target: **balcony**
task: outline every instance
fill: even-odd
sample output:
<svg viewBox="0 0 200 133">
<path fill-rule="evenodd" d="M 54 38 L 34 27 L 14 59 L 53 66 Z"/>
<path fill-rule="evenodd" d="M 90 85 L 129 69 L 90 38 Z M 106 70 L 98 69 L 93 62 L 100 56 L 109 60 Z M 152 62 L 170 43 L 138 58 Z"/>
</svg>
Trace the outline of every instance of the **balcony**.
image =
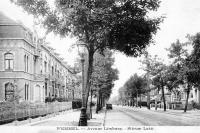
<svg viewBox="0 0 200 133">
<path fill-rule="evenodd" d="M 37 59 L 40 55 L 40 53 L 38 49 L 35 49 L 34 54 L 34 55 Z"/>
<path fill-rule="evenodd" d="M 48 74 L 34 74 L 34 79 L 37 80 L 41 80 L 50 79 L 50 75 Z"/>
<path fill-rule="evenodd" d="M 44 80 L 44 77 L 40 74 L 34 74 L 34 80 L 41 80 L 39 81 Z"/>
</svg>

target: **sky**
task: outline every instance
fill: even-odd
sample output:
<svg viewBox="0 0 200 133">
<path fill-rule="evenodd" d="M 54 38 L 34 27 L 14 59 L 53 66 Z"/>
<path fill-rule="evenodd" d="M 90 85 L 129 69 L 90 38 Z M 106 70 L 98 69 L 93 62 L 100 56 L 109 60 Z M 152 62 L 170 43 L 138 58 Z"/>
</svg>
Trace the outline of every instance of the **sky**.
<svg viewBox="0 0 200 133">
<path fill-rule="evenodd" d="M 188 34 L 194 34 L 200 31 L 200 0 L 161 0 L 161 5 L 157 12 L 153 14 L 154 16 L 165 15 L 164 22 L 160 25 L 160 29 L 154 37 L 155 45 L 150 45 L 148 48 L 148 52 L 152 55 L 159 55 L 157 56 L 167 61 L 167 53 L 165 48 L 169 48 L 170 45 L 178 39 L 181 41 L 186 41 L 185 36 Z M 115 59 L 115 63 L 114 67 L 119 70 L 119 80 L 116 81 L 113 90 L 113 95 L 111 96 L 116 96 L 118 93 L 118 89 L 123 86 L 123 85 L 129 77 L 135 73 L 137 73 L 140 75 L 145 72 L 141 70 L 140 58 L 127 57 L 120 53 L 116 52 L 114 55 Z M 56 49 L 57 53 L 60 53 L 61 57 L 62 57 L 67 61 L 69 65 L 73 65 L 75 58 L 78 57 L 76 48 L 71 49 L 70 45 L 71 45 L 77 41 L 73 38 L 68 37 L 64 39 L 54 35 L 51 33 L 46 38 L 49 43 L 49 45 Z M 0 10 L 5 14 L 12 19 L 21 21 L 24 25 L 33 30 L 33 17 L 22 11 L 23 10 L 10 3 L 9 0 L 0 0 Z M 38 29 L 40 35 L 43 35 L 43 30 Z M 52 0 L 51 1 L 52 4 Z"/>
</svg>

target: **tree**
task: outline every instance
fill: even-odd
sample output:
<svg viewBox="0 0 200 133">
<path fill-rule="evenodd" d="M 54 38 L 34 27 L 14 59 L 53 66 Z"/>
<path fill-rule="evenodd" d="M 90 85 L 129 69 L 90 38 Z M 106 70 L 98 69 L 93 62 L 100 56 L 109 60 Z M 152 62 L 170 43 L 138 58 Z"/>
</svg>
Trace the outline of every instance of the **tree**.
<svg viewBox="0 0 200 133">
<path fill-rule="evenodd" d="M 166 75 L 166 79 L 167 83 L 166 81 L 166 86 L 169 91 L 174 91 L 174 89 L 178 88 L 180 84 L 183 84 L 181 80 L 179 80 L 177 76 L 179 72 L 179 70 L 177 66 L 170 64 L 171 65 L 167 66 Z"/>
<path fill-rule="evenodd" d="M 200 83 L 199 77 L 200 75 L 199 76 L 200 66 L 200 48 L 199 43 L 200 45 L 200 33 L 197 33 L 196 35 L 188 37 L 191 44 L 192 44 L 193 48 L 193 49 L 188 59 L 186 60 L 190 61 L 190 65 L 191 65 L 193 69 L 191 70 L 195 73 L 192 73 L 195 75 L 193 75 L 194 77 L 192 79 L 194 86 L 195 86 L 199 87 Z"/>
<path fill-rule="evenodd" d="M 141 95 L 145 93 L 146 93 L 146 89 L 145 89 L 147 85 L 147 82 L 145 78 L 140 76 L 136 76 L 138 75 L 136 73 L 134 76 L 136 91 L 138 96 L 135 98 L 137 99 L 139 95 L 140 99 L 140 104 L 139 105 L 141 109 Z M 138 102 L 138 100 L 136 101 Z M 138 105 L 138 103 L 136 104 Z"/>
<path fill-rule="evenodd" d="M 185 112 L 187 111 L 188 101 L 190 92 L 194 83 L 196 76 L 196 71 L 193 66 L 194 66 L 191 62 L 192 57 L 190 56 L 188 52 L 184 47 L 185 47 L 187 43 L 182 43 L 178 40 L 177 39 L 176 43 L 172 43 L 171 47 L 167 50 L 171 53 L 169 53 L 169 57 L 174 59 L 173 64 L 173 65 L 176 69 L 176 71 L 178 70 L 177 76 L 177 80 L 174 82 L 181 84 L 186 84 L 187 86 L 188 87 L 183 90 L 185 90 L 187 95 L 186 100 L 184 111 Z"/>
<path fill-rule="evenodd" d="M 135 57 L 141 54 L 143 50 L 148 45 L 152 42 L 152 35 L 156 33 L 157 29 L 159 28 L 159 24 L 163 19 L 160 17 L 153 19 L 146 14 L 150 11 L 156 11 L 159 6 L 160 2 L 159 0 L 104 0 L 76 0 L 72 1 L 62 0 L 55 0 L 55 9 L 51 8 L 46 0 L 16 0 L 18 1 L 11 0 L 12 2 L 21 7 L 27 12 L 34 15 L 35 19 L 37 19 L 47 30 L 47 32 L 53 32 L 62 36 L 66 36 L 70 34 L 77 37 L 79 40 L 85 43 L 81 45 L 84 45 L 88 52 L 88 68 L 86 82 L 86 91 L 87 91 L 85 103 L 83 104 L 87 105 L 88 98 L 90 90 L 91 83 L 90 81 L 92 73 L 93 67 L 93 56 L 96 51 L 102 51 L 107 48 L 119 51 L 124 53 L 129 56 L 133 56 Z"/>
<path fill-rule="evenodd" d="M 176 65 L 172 64 L 171 63 L 168 67 L 167 65 L 166 76 L 166 86 L 168 90 L 176 95 L 177 100 L 180 101 L 181 99 L 181 90 L 180 92 L 179 88 L 180 90 L 179 85 L 183 85 L 184 84 L 182 80 L 178 78 L 179 73 L 179 69 Z"/>
<path fill-rule="evenodd" d="M 189 94 L 192 86 L 197 87 L 199 87 L 200 85 L 200 69 L 199 65 L 200 61 L 200 33 L 195 34 L 197 35 L 192 36 L 188 36 L 189 42 L 192 44 L 193 48 L 193 49 L 190 55 L 186 58 L 184 63 L 185 63 L 184 67 L 185 73 L 184 78 L 188 83 L 187 90 L 186 88 L 187 94 L 186 104 L 185 107 L 184 112 L 186 112 L 188 103 Z"/>
<path fill-rule="evenodd" d="M 126 93 L 127 97 L 126 99 L 131 98 L 131 106 L 133 106 L 134 98 L 136 98 L 136 107 L 138 104 L 137 98 L 138 94 L 138 91 L 135 85 L 135 79 L 134 78 L 136 77 L 136 73 L 135 75 L 130 77 L 125 83 L 124 85 L 125 91 L 129 93 Z"/>
<path fill-rule="evenodd" d="M 155 67 L 157 67 L 156 64 L 158 65 L 160 63 L 157 63 L 157 55 L 153 58 L 152 56 L 147 53 L 149 52 L 145 52 L 145 56 L 144 59 L 140 60 L 140 61 L 142 64 L 142 68 L 146 73 L 145 77 L 146 75 L 147 85 L 147 91 L 146 89 L 147 97 L 147 108 L 150 109 L 150 91 L 151 91 L 150 87 L 151 79 L 154 74 L 154 77 L 156 73 L 152 73 L 155 71 Z"/>
<path fill-rule="evenodd" d="M 138 95 L 140 98 L 140 103 L 141 103 L 141 94 L 144 94 L 146 90 L 145 88 L 146 86 L 146 79 L 144 77 L 140 76 L 139 77 L 136 73 L 132 76 L 125 82 L 124 87 L 126 90 L 127 91 L 131 93 L 131 98 L 136 98 L 136 108 L 138 105 Z M 140 104 L 140 108 L 141 108 L 141 104 Z"/>
<path fill-rule="evenodd" d="M 167 67 L 160 58 L 159 59 L 157 55 L 156 55 L 153 57 L 147 53 L 145 58 L 140 62 L 144 65 L 143 70 L 147 72 L 148 78 L 147 76 L 148 81 L 147 83 L 149 84 L 151 78 L 152 84 L 159 90 L 157 91 L 161 90 L 162 94 L 162 98 L 164 105 L 164 111 L 166 111 L 166 104 L 165 97 L 164 86 L 166 86 L 166 83 Z M 151 90 L 152 89 L 148 89 L 147 91 L 148 95 Z M 149 99 L 146 100 L 148 100 L 148 104 L 150 104 L 150 97 L 149 95 Z M 148 106 L 150 110 L 150 105 L 148 105 Z M 155 108 L 157 108 L 156 106 Z"/>
<path fill-rule="evenodd" d="M 145 55 L 144 59 L 139 61 L 142 63 L 142 68 L 146 73 L 145 77 L 146 75 L 147 85 L 147 91 L 146 89 L 147 97 L 147 108 L 150 109 L 150 90 L 151 92 L 150 85 L 151 80 L 150 82 L 151 76 L 152 78 L 151 72 L 154 71 L 155 63 L 157 56 L 157 54 L 154 58 L 150 55 L 149 55 L 147 51 L 146 51 L 144 55 Z"/>
<path fill-rule="evenodd" d="M 114 81 L 118 79 L 118 70 L 113 68 L 112 67 L 114 63 L 113 52 L 112 52 L 108 50 L 104 50 L 104 55 L 102 55 L 98 53 L 95 54 L 94 67 L 94 69 L 92 75 L 92 88 L 96 90 L 96 94 L 98 99 L 97 106 L 96 114 L 102 108 L 103 104 L 107 100 L 109 99 L 112 92 L 112 88 L 114 87 Z"/>
<path fill-rule="evenodd" d="M 158 88 L 158 92 L 161 88 L 162 95 L 162 99 L 164 106 L 164 111 L 166 111 L 166 103 L 165 96 L 164 87 L 166 84 L 166 74 L 167 74 L 166 72 L 167 68 L 165 64 L 162 63 L 162 61 L 158 61 L 160 60 L 156 57 L 155 56 L 154 61 L 153 68 L 151 72 L 150 72 L 153 77 L 152 82 L 152 84 Z"/>
</svg>

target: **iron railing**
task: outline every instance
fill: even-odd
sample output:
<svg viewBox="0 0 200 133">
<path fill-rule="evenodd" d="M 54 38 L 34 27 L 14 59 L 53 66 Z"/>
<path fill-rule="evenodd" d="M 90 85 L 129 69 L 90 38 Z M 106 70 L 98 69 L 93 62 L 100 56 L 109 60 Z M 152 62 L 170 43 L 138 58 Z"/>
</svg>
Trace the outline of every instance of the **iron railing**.
<svg viewBox="0 0 200 133">
<path fill-rule="evenodd" d="M 17 104 L 16 106 L 11 108 L 0 112 L 0 124 L 3 124 L 11 122 L 17 120 L 25 120 L 29 118 L 35 118 L 40 116 L 44 116 L 50 114 L 56 114 L 56 113 L 72 109 L 72 103 L 70 102 L 55 102 L 51 103 L 37 104 L 34 105 L 34 104 L 27 105 L 29 106 L 19 107 Z"/>
</svg>

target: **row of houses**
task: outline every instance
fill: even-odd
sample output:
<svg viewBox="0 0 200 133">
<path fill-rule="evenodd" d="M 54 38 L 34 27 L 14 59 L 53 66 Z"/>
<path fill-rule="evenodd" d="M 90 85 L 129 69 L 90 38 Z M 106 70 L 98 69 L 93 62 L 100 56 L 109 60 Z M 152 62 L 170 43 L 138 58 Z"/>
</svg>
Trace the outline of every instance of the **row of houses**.
<svg viewBox="0 0 200 133">
<path fill-rule="evenodd" d="M 167 108 L 176 109 L 183 109 L 185 105 L 186 101 L 187 95 L 186 89 L 187 85 L 180 85 L 179 87 L 171 91 L 169 91 L 165 86 L 164 93 L 165 91 L 165 96 L 166 104 Z M 200 104 L 200 90 L 197 88 L 195 87 L 194 86 L 190 92 L 188 101 L 189 103 L 188 109 L 189 109 L 193 108 L 193 104 Z M 153 106 L 155 106 L 155 102 L 159 103 L 160 106 L 163 107 L 163 103 L 161 91 L 162 90 L 158 91 L 158 89 L 151 89 L 150 98 L 152 107 Z"/>
<path fill-rule="evenodd" d="M 44 102 L 46 98 L 64 98 L 69 100 L 72 99 L 77 99 L 81 98 L 81 85 L 76 83 L 81 81 L 79 76 L 72 72 L 64 61 L 54 49 L 46 44 L 44 39 L 39 38 L 36 31 L 32 31 L 27 28 L 22 24 L 15 21 L 9 18 L 0 11 L 0 101 L 6 101 L 11 100 L 18 95 L 20 101 L 39 102 Z"/>
<path fill-rule="evenodd" d="M 166 104 L 167 108 L 174 109 L 183 109 L 186 101 L 187 93 L 185 88 L 188 86 L 184 85 L 182 86 L 180 86 L 172 91 L 170 91 L 166 88 L 164 88 Z M 122 87 L 119 91 L 120 96 L 119 97 L 119 104 L 124 105 L 132 106 L 136 105 L 136 98 L 134 98 L 132 92 L 131 94 L 131 90 L 124 90 Z M 157 106 L 162 108 L 163 106 L 162 92 L 156 88 L 152 85 L 150 85 L 150 105 L 151 107 L 155 107 L 155 104 L 157 104 Z M 193 87 L 189 95 L 189 104 L 188 108 L 192 108 L 192 107 L 194 103 L 199 104 L 200 104 L 200 90 L 197 88 Z M 142 94 L 140 97 L 139 94 L 137 100 L 142 102 L 144 106 L 147 102 L 147 94 Z"/>
</svg>

